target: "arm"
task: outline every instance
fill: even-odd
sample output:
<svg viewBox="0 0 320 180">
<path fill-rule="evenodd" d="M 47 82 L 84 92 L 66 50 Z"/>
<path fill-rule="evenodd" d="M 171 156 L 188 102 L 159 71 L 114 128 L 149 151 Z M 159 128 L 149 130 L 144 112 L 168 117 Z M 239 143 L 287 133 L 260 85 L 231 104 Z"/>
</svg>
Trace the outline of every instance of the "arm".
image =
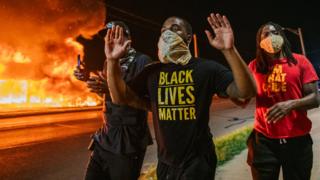
<svg viewBox="0 0 320 180">
<path fill-rule="evenodd" d="M 213 30 L 215 34 L 215 38 L 209 31 L 205 31 L 207 35 L 210 45 L 221 51 L 229 64 L 232 71 L 234 77 L 234 81 L 228 86 L 226 91 L 230 98 L 234 99 L 241 98 L 245 99 L 249 99 L 254 96 L 255 96 L 256 92 L 256 87 L 255 82 L 246 64 L 241 57 L 234 45 L 234 38 L 232 29 L 229 22 L 227 18 L 218 14 L 212 14 L 208 17 L 208 21 Z"/>
<path fill-rule="evenodd" d="M 306 110 L 318 107 L 320 103 L 320 99 L 317 87 L 317 83 L 315 82 L 311 82 L 313 83 L 308 83 L 303 85 L 303 93 L 304 97 L 300 99 L 289 100 L 281 102 L 278 103 L 269 108 L 266 114 L 267 118 L 267 120 L 270 124 L 272 122 L 274 123 L 281 119 L 288 114 L 293 110 Z"/>
<path fill-rule="evenodd" d="M 150 103 L 140 98 L 127 86 L 125 82 L 122 78 L 119 60 L 126 52 L 126 50 L 131 42 L 130 40 L 124 41 L 123 36 L 123 29 L 118 26 L 111 29 L 109 29 L 105 38 L 105 47 L 106 59 L 104 67 L 104 75 L 106 75 L 108 86 L 109 84 L 109 89 L 111 97 L 113 103 L 121 105 L 128 105 L 137 108 L 146 110 L 150 109 Z"/>
</svg>

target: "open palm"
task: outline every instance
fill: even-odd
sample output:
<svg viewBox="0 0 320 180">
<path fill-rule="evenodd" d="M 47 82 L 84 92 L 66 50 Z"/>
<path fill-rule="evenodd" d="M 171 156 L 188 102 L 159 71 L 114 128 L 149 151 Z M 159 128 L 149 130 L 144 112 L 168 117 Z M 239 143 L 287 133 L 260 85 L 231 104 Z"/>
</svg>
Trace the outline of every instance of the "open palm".
<svg viewBox="0 0 320 180">
<path fill-rule="evenodd" d="M 219 50 L 224 50 L 232 48 L 234 45 L 234 37 L 232 29 L 228 20 L 225 16 L 222 16 L 218 14 L 215 14 L 211 13 L 209 17 L 207 19 L 210 25 L 214 32 L 215 36 L 216 37 L 213 36 L 211 32 L 207 30 L 205 31 L 209 41 L 210 45 Z"/>
<path fill-rule="evenodd" d="M 123 36 L 123 28 L 118 26 L 117 26 L 110 29 L 108 29 L 105 39 L 105 53 L 107 60 L 118 60 L 123 57 L 125 56 L 128 47 L 131 42 L 130 40 L 125 40 Z"/>
</svg>

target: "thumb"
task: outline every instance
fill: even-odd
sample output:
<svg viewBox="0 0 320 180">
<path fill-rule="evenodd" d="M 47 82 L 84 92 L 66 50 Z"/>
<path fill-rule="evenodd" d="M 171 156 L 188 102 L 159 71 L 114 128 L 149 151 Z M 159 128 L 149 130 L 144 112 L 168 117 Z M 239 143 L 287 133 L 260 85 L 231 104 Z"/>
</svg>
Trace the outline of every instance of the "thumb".
<svg viewBox="0 0 320 180">
<path fill-rule="evenodd" d="M 206 35 L 209 41 L 211 42 L 214 38 L 210 31 L 206 30 L 205 31 Z"/>
<path fill-rule="evenodd" d="M 126 40 L 123 46 L 126 50 L 129 46 L 130 46 L 132 41 L 131 40 L 127 40 L 127 42 Z"/>
</svg>

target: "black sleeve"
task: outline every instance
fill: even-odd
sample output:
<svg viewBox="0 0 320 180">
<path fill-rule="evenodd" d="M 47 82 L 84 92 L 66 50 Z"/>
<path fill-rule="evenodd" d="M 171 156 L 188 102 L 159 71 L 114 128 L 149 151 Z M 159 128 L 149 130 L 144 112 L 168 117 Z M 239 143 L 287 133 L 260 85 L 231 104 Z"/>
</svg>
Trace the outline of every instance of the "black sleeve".
<svg viewBox="0 0 320 180">
<path fill-rule="evenodd" d="M 206 66 L 210 68 L 209 74 L 210 84 L 211 85 L 209 85 L 212 92 L 212 94 L 216 94 L 223 97 L 227 97 L 228 96 L 226 92 L 227 87 L 229 86 L 232 81 L 233 83 L 233 75 L 231 71 L 229 69 L 222 65 L 218 63 L 213 61 L 209 61 L 210 63 L 210 65 Z"/>
<path fill-rule="evenodd" d="M 142 70 L 143 70 L 145 66 L 152 62 L 152 59 L 148 56 L 144 54 L 138 53 L 138 51 L 136 56 L 137 66 L 137 70 L 139 74 Z"/>
<path fill-rule="evenodd" d="M 145 65 L 140 73 L 128 82 L 127 85 L 140 97 L 141 97 L 145 98 L 149 96 L 148 91 L 148 84 L 149 80 L 154 74 L 162 65 L 161 63 L 155 61 Z"/>
</svg>

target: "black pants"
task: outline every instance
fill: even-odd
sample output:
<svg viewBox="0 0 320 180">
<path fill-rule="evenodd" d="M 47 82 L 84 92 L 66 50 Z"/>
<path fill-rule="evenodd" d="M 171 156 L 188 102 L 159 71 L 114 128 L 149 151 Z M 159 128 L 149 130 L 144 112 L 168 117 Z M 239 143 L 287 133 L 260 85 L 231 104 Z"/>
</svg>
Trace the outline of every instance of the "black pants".
<svg viewBox="0 0 320 180">
<path fill-rule="evenodd" d="M 134 155 L 120 155 L 112 153 L 103 149 L 99 145 L 95 145 L 94 149 L 91 155 L 89 162 L 87 166 L 87 172 L 86 170 L 85 180 L 137 180 L 140 175 L 140 171 L 142 166 L 145 153 L 145 150 L 141 152 Z"/>
<path fill-rule="evenodd" d="M 216 151 L 213 151 L 206 154 L 199 156 L 194 157 L 189 160 L 181 167 L 174 167 L 166 164 L 159 161 L 157 167 L 157 176 L 158 180 L 214 180 L 216 167 L 217 163 L 217 158 L 215 152 Z"/>
<path fill-rule="evenodd" d="M 248 140 L 248 156 L 247 163 L 251 166 L 251 170 L 252 176 L 254 180 L 278 180 L 280 171 L 280 167 L 282 167 L 283 175 L 283 180 L 308 180 L 310 179 L 313 161 L 312 140 L 310 134 L 304 136 L 292 138 L 284 139 L 271 139 L 266 137 L 260 133 L 253 131 Z"/>
</svg>

